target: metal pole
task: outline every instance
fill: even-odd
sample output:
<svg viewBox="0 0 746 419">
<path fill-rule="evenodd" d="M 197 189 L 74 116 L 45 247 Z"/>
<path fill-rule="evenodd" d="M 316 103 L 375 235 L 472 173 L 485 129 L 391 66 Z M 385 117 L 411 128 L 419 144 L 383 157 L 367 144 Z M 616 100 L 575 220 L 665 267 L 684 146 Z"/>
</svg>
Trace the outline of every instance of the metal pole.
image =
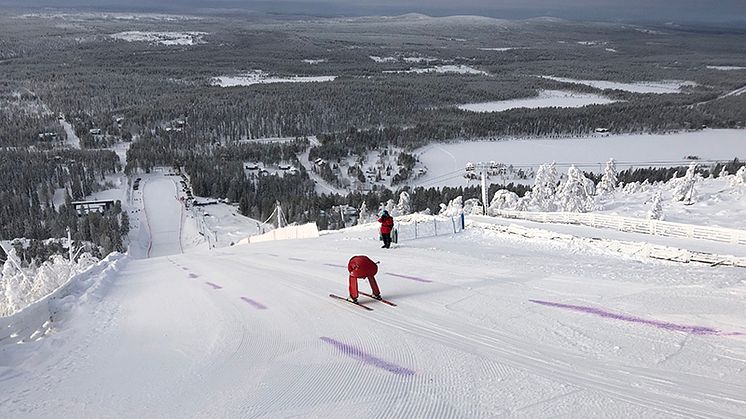
<svg viewBox="0 0 746 419">
<path fill-rule="evenodd" d="M 487 196 L 486 171 L 483 167 L 481 174 L 481 185 L 482 191 L 483 211 L 483 215 L 487 215 Z"/>
</svg>

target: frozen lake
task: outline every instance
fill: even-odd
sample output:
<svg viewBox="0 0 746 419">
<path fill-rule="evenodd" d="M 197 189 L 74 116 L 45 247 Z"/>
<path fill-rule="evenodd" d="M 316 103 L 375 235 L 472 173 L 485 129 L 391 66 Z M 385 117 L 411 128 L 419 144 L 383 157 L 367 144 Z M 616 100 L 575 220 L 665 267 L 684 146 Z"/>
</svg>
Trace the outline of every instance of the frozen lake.
<svg viewBox="0 0 746 419">
<path fill-rule="evenodd" d="M 518 108 L 535 108 L 556 107 L 569 108 L 580 107 L 588 105 L 613 103 L 615 101 L 597 94 L 554 90 L 545 90 L 540 92 L 537 97 L 478 103 L 464 104 L 456 106 L 460 109 L 473 112 L 498 112 Z"/>
<path fill-rule="evenodd" d="M 746 158 L 746 130 L 726 129 L 709 129 L 695 132 L 686 132 L 664 135 L 623 135 L 593 136 L 565 139 L 543 139 L 465 142 L 445 144 L 433 144 L 417 150 L 418 159 L 428 168 L 428 173 L 415 181 L 414 185 L 433 186 L 453 186 L 466 185 L 466 181 L 461 175 L 467 162 L 491 161 L 517 166 L 537 168 L 541 164 L 553 161 L 558 162 L 558 169 L 562 172 L 572 163 L 587 171 L 598 171 L 609 158 L 615 158 L 619 171 L 634 167 L 685 165 L 684 158 L 688 156 L 697 156 L 703 160 L 731 160 L 736 157 L 740 159 Z"/>
</svg>

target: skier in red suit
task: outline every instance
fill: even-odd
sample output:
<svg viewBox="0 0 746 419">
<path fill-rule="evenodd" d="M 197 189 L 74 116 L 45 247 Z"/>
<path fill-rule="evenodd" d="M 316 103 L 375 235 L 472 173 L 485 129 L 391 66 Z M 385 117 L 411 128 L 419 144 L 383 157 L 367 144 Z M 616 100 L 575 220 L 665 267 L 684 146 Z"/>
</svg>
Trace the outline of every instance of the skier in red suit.
<svg viewBox="0 0 746 419">
<path fill-rule="evenodd" d="M 391 243 L 391 233 L 393 229 L 394 223 L 394 219 L 389 215 L 388 211 L 384 210 L 381 216 L 377 221 L 382 224 L 380 228 L 381 238 L 384 243 L 382 248 L 389 248 Z"/>
<path fill-rule="evenodd" d="M 349 300 L 354 303 L 357 303 L 358 294 L 358 279 L 363 278 L 367 278 L 370 284 L 374 298 L 381 300 L 380 290 L 376 281 L 375 276 L 378 271 L 378 267 L 376 263 L 366 256 L 361 255 L 351 257 L 348 263 L 349 279 Z"/>
</svg>

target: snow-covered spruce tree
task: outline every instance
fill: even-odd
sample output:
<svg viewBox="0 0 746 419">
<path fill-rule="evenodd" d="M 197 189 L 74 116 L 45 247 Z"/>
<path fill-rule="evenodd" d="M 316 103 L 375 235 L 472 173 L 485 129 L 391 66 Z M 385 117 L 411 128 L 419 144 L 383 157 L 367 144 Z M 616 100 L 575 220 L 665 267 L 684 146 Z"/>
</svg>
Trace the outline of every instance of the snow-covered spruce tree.
<svg viewBox="0 0 746 419">
<path fill-rule="evenodd" d="M 368 209 L 365 201 L 363 201 L 359 210 L 358 225 L 363 224 L 370 222 L 371 215 Z"/>
<path fill-rule="evenodd" d="M 524 196 L 519 198 L 516 204 L 515 209 L 517 211 L 527 211 L 529 210 L 529 206 L 532 198 L 532 194 L 531 191 L 527 191 L 524 195 Z"/>
<path fill-rule="evenodd" d="M 670 181 L 674 183 L 673 200 L 689 203 L 693 202 L 695 195 L 696 173 L 697 163 L 692 161 L 683 178 L 675 178 Z"/>
<path fill-rule="evenodd" d="M 618 183 L 617 171 L 614 159 L 612 157 L 606 164 L 605 170 L 599 183 L 597 186 L 597 191 L 599 195 L 604 195 L 609 194 L 614 192 Z"/>
<path fill-rule="evenodd" d="M 463 204 L 463 208 L 462 212 L 467 215 L 483 215 L 483 207 L 481 203 L 480 199 L 474 198 L 465 200 Z"/>
<path fill-rule="evenodd" d="M 496 211 L 505 209 L 508 210 L 512 210 L 516 208 L 518 204 L 519 199 L 518 195 L 511 191 L 505 189 L 501 189 L 496 191 L 490 203 L 488 211 L 488 215 L 492 215 Z"/>
<path fill-rule="evenodd" d="M 399 215 L 406 215 L 411 213 L 411 199 L 409 193 L 405 191 L 400 193 L 399 200 L 396 206 L 396 210 Z"/>
<path fill-rule="evenodd" d="M 385 210 L 388 211 L 389 215 L 393 217 L 397 215 L 398 215 L 396 211 L 396 206 L 392 198 L 385 202 L 387 203 L 382 203 L 380 204 L 378 214 L 380 215 L 384 209 Z"/>
<path fill-rule="evenodd" d="M 742 166 L 736 173 L 736 174 L 729 178 L 729 182 L 732 187 L 736 187 L 744 185 L 746 185 L 746 166 Z"/>
<path fill-rule="evenodd" d="M 655 220 L 663 220 L 662 203 L 662 195 L 660 191 L 659 191 L 654 194 L 652 201 L 651 207 L 648 213 L 648 219 Z"/>
<path fill-rule="evenodd" d="M 463 211 L 463 196 L 458 196 L 449 202 L 448 205 L 440 204 L 440 210 L 439 215 L 444 216 L 456 216 L 460 215 Z"/>
<path fill-rule="evenodd" d="M 719 174 L 718 175 L 719 178 L 724 178 L 728 176 L 729 174 L 727 170 L 726 166 L 723 166 Z"/>
<path fill-rule="evenodd" d="M 593 209 L 593 199 L 586 187 L 585 177 L 579 169 L 572 165 L 568 170 L 566 181 L 560 186 L 560 190 L 558 194 L 559 198 L 559 206 L 562 211 L 571 212 L 586 212 Z"/>
<path fill-rule="evenodd" d="M 557 188 L 557 172 L 555 162 L 540 165 L 537 172 L 532 190 L 530 205 L 541 211 L 555 211 L 557 208 L 555 203 Z"/>
</svg>

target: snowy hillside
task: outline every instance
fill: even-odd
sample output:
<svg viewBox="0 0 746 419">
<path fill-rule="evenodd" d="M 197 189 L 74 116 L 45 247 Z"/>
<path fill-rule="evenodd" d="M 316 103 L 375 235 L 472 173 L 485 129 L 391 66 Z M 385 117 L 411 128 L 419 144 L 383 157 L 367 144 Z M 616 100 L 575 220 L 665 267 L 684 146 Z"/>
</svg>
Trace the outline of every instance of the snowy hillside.
<svg viewBox="0 0 746 419">
<path fill-rule="evenodd" d="M 77 278 L 50 301 L 0 321 L 0 417 L 291 417 L 536 417 L 559 416 L 584 417 L 677 416 L 738 417 L 746 404 L 746 284 L 743 269 L 657 261 L 610 252 L 588 241 L 529 239 L 474 226 L 457 235 L 407 241 L 390 250 L 380 249 L 375 225 L 324 234 L 316 239 L 269 242 L 210 250 L 195 249 L 184 254 L 177 242 L 180 218 L 167 205 L 150 205 L 154 196 L 170 193 L 165 183 L 145 183 L 144 200 L 152 234 L 150 259 L 127 258 L 109 261 Z M 348 258 L 363 253 L 380 262 L 378 278 L 384 296 L 399 305 L 394 308 L 361 296 L 369 311 L 328 297 L 329 292 L 346 296 Z"/>
</svg>

